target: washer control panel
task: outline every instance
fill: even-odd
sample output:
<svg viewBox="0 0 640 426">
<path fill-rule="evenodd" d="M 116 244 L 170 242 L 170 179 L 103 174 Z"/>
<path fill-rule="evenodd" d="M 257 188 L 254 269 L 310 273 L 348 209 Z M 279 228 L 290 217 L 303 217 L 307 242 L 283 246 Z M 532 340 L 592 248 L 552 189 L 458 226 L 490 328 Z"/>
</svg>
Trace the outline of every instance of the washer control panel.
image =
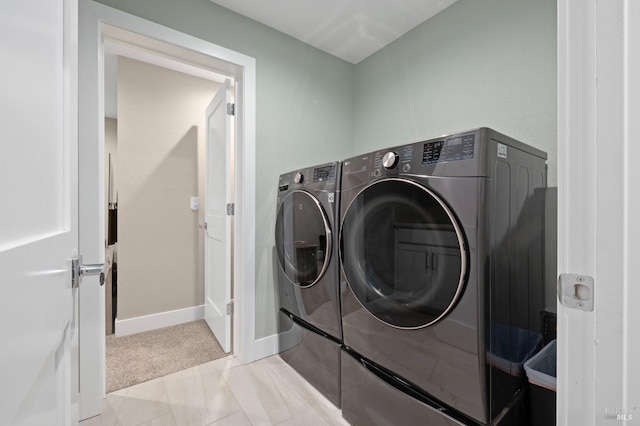
<svg viewBox="0 0 640 426">
<path fill-rule="evenodd" d="M 279 179 L 278 192 L 282 193 L 298 189 L 302 189 L 310 191 L 325 190 L 330 192 L 339 189 L 341 174 L 341 162 L 325 163 L 318 166 L 295 170 L 281 175 Z"/>
<path fill-rule="evenodd" d="M 318 167 L 314 168 L 313 177 L 313 182 L 317 183 L 318 182 L 331 182 L 335 181 L 336 175 L 336 164 L 326 166 Z"/>
</svg>

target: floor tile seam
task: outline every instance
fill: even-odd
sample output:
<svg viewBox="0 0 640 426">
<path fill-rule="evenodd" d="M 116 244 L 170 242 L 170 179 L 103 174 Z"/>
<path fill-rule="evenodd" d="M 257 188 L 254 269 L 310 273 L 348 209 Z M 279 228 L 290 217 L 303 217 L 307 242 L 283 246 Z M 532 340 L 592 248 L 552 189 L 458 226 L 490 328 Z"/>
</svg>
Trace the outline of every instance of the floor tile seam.
<svg viewBox="0 0 640 426">
<path fill-rule="evenodd" d="M 115 409 L 113 405 L 108 400 L 107 402 L 106 398 L 101 410 L 100 419 L 99 425 L 102 425 L 105 418 L 105 414 L 108 414 L 109 409 L 105 409 L 105 405 L 104 404 L 109 404 L 110 409 L 112 413 L 111 416 L 115 417 L 116 423 L 114 424 L 118 425 L 121 424 L 120 415 Z"/>
<path fill-rule="evenodd" d="M 172 410 L 168 411 L 170 412 L 160 415 L 156 416 L 152 418 L 136 424 L 135 426 L 140 426 L 149 423 L 153 422 L 155 420 L 159 419 L 168 415 L 171 415 L 174 425 L 178 425 L 176 418 Z M 119 423 L 117 426 L 121 426 Z"/>
<path fill-rule="evenodd" d="M 251 365 L 252 364 L 238 364 L 240 365 L 236 365 L 226 368 L 222 370 L 216 370 L 219 371 L 222 378 L 228 383 L 228 377 L 231 371 Z"/>
<path fill-rule="evenodd" d="M 208 419 L 212 419 L 214 417 L 214 413 L 211 412 L 207 399 L 207 393 L 205 389 L 205 381 L 203 376 L 211 374 L 212 376 L 215 372 L 216 375 L 222 382 L 231 397 L 237 406 L 241 409 L 234 411 L 226 416 L 217 419 L 212 421 L 211 423 L 214 423 L 231 415 L 239 411 L 242 411 L 242 406 L 238 400 L 235 394 L 231 388 L 228 382 L 222 376 L 219 371 L 215 370 L 213 372 L 209 372 L 203 373 L 198 371 L 200 385 L 200 392 L 203 396 L 204 401 L 208 416 Z"/>
<path fill-rule="evenodd" d="M 135 423 L 134 425 L 123 420 L 124 409 L 127 402 L 130 402 L 138 398 L 127 398 L 123 407 L 121 413 L 116 413 L 117 422 L 117 426 L 130 426 L 139 426 L 148 423 L 165 416 L 169 414 L 173 417 L 174 423 L 176 423 L 176 419 L 175 414 L 173 411 L 173 405 L 170 401 L 162 402 L 155 400 L 148 399 L 146 401 L 155 403 L 165 405 L 164 409 L 156 413 L 157 410 L 154 407 L 152 410 L 152 414 L 151 418 L 147 418 L 144 420 Z"/>
<path fill-rule="evenodd" d="M 225 416 L 208 423 L 203 426 L 212 426 L 219 422 L 231 417 L 235 415 L 240 412 L 243 413 L 244 417 L 251 423 L 246 414 L 242 408 L 239 409 L 230 413 Z"/>
<path fill-rule="evenodd" d="M 261 412 L 260 416 L 265 418 L 269 418 L 267 410 L 262 401 L 258 396 L 257 390 L 253 382 L 253 380 L 247 372 L 246 367 L 252 364 L 247 364 L 245 365 L 241 365 L 242 368 L 236 371 L 244 375 L 243 379 L 250 382 L 251 388 L 250 386 L 251 393 L 255 395 L 255 399 L 257 404 L 250 408 L 254 408 L 258 404 Z M 253 425 L 257 425 L 252 420 L 252 419 L 248 412 L 245 408 L 245 404 L 243 404 L 244 399 L 238 397 L 236 390 L 234 385 L 236 384 L 229 381 L 228 375 L 224 375 L 224 379 L 230 389 L 232 394 L 238 403 L 246 418 Z M 246 394 L 246 389 L 242 389 L 245 391 L 242 393 Z M 234 370 L 234 368 L 231 369 L 226 371 Z M 244 388 L 244 384 L 240 386 Z M 265 424 L 263 423 L 257 423 L 260 424 Z"/>
<path fill-rule="evenodd" d="M 290 406 L 286 403 L 287 399 L 281 388 L 288 385 L 287 380 L 274 370 L 270 364 L 266 363 L 262 363 L 254 366 L 257 369 L 263 369 L 268 370 L 253 374 L 255 374 L 264 388 L 273 388 L 277 393 L 277 399 L 281 400 L 285 405 L 286 410 L 289 415 L 289 418 L 293 418 L 295 414 L 292 411 Z M 312 409 L 307 402 L 299 393 L 294 386 L 290 386 L 289 391 L 293 391 L 305 405 L 307 409 Z"/>
<path fill-rule="evenodd" d="M 328 409 L 334 407 L 332 403 L 322 395 L 321 395 L 317 389 L 313 386 L 296 370 L 286 365 L 286 370 L 295 375 L 296 379 L 305 390 L 306 391 L 301 393 L 299 389 L 295 388 L 294 391 L 307 406 L 311 410 L 317 413 L 319 412 L 313 407 L 319 405 L 318 408 L 324 412 L 324 407 L 320 405 L 324 405 Z M 279 370 L 270 365 L 275 372 L 277 374 L 282 377 L 283 380 L 287 380 Z M 311 405 L 309 399 L 313 400 L 316 404 Z M 315 395 L 325 399 L 319 401 Z"/>
<path fill-rule="evenodd" d="M 329 400 L 318 400 L 317 397 L 324 398 L 317 389 L 308 383 L 298 371 L 283 363 L 285 365 L 277 365 L 268 363 L 262 364 L 267 366 L 277 377 L 280 381 L 290 385 L 289 391 L 294 392 L 299 399 L 304 405 L 306 409 L 305 413 L 311 413 L 327 422 L 333 415 L 332 408 L 335 408 Z M 297 383 L 291 383 L 290 378 L 283 374 L 285 370 L 295 375 Z M 289 418 L 282 421 L 277 424 L 283 423 L 301 414 L 299 413 L 293 413 L 289 408 L 288 410 L 291 414 Z M 283 394 L 279 392 L 282 400 L 287 400 Z M 338 413 L 342 412 L 336 408 Z"/>
</svg>

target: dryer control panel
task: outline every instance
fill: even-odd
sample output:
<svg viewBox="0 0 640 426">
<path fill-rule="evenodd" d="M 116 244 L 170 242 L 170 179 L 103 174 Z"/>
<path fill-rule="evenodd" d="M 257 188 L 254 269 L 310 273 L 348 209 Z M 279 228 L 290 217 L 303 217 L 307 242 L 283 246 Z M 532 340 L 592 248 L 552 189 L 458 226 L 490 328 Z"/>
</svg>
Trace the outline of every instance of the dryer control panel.
<svg viewBox="0 0 640 426">
<path fill-rule="evenodd" d="M 470 134 L 437 141 L 424 142 L 422 156 L 422 164 L 432 164 L 442 162 L 446 162 L 473 159 L 475 146 L 475 134 Z"/>
<path fill-rule="evenodd" d="M 411 171 L 411 163 L 414 157 L 414 144 L 413 144 L 386 151 L 381 151 L 375 152 L 373 160 L 374 164 L 374 169 L 373 176 L 379 176 L 383 168 L 387 170 L 393 170 L 397 167 L 405 173 Z"/>
</svg>

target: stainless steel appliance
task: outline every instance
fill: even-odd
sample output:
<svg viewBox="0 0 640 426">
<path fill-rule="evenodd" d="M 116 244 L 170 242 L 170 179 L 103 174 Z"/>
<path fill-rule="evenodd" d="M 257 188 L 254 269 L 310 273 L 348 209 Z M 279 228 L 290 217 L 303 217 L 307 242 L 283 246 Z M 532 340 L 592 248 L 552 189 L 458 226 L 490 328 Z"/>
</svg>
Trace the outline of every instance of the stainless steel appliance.
<svg viewBox="0 0 640 426">
<path fill-rule="evenodd" d="M 540 317 L 543 307 L 543 233 L 544 225 L 545 153 L 490 129 L 479 129 L 381 150 L 345 160 L 343 164 L 340 244 L 342 317 L 345 348 L 342 353 L 342 415 L 353 424 L 400 424 L 411 419 L 422 424 L 517 424 L 525 381 L 521 364 L 541 346 Z"/>
<path fill-rule="evenodd" d="M 279 317 L 279 334 L 280 356 L 336 405 L 340 406 L 340 348 L 342 337 L 339 297 L 339 265 L 336 242 L 338 225 L 341 162 L 333 162 L 312 167 L 295 170 L 280 176 L 278 190 L 275 241 L 275 248 L 278 265 L 276 269 L 280 308 Z"/>
</svg>

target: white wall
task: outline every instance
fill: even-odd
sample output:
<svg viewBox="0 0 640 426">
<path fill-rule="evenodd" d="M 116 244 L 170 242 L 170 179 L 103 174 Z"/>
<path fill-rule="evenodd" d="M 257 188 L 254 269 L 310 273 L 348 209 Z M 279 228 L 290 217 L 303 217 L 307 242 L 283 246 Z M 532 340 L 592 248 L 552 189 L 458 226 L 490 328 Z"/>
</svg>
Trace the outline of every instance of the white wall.
<svg viewBox="0 0 640 426">
<path fill-rule="evenodd" d="M 203 270 L 202 257 L 203 245 L 200 213 L 190 210 L 190 197 L 200 195 L 202 178 L 201 169 L 205 127 L 204 118 L 206 108 L 219 85 L 213 82 L 123 57 L 118 58 L 118 152 L 117 177 L 119 197 L 118 250 L 118 321 L 159 313 L 203 305 Z"/>
</svg>

